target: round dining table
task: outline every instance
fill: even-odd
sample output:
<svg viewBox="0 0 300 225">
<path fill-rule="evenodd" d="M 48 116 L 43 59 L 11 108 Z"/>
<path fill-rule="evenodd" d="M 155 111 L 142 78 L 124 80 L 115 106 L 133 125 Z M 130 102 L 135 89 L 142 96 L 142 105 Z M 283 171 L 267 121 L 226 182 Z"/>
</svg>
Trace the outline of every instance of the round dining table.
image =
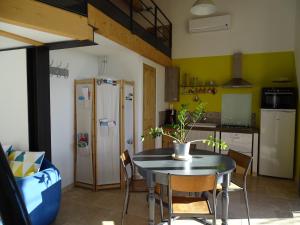
<svg viewBox="0 0 300 225">
<path fill-rule="evenodd" d="M 154 225 L 155 221 L 155 198 L 154 191 L 156 183 L 166 185 L 168 185 L 168 175 L 191 175 L 189 176 L 198 175 L 213 175 L 218 174 L 219 176 L 218 182 L 222 185 L 222 199 L 223 197 L 222 206 L 222 225 L 227 225 L 229 200 L 228 187 L 230 184 L 230 174 L 236 169 L 236 164 L 234 160 L 227 156 L 204 150 L 199 150 L 195 149 L 190 151 L 192 158 L 185 161 L 177 160 L 173 159 L 172 154 L 174 153 L 174 149 L 170 148 L 159 148 L 161 149 L 146 150 L 142 152 L 138 153 L 133 156 L 133 162 L 137 170 L 146 180 L 149 193 L 148 196 L 149 206 L 148 225 Z"/>
</svg>

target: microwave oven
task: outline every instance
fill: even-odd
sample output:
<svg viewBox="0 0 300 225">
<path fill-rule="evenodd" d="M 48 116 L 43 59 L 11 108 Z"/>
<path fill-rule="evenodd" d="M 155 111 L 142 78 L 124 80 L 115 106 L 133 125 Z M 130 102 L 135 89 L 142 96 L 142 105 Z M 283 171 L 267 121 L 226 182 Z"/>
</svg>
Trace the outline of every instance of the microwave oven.
<svg viewBox="0 0 300 225">
<path fill-rule="evenodd" d="M 297 107 L 297 89 L 295 88 L 285 88 L 274 87 L 270 88 L 264 88 L 262 89 L 261 108 L 266 109 L 296 109 Z"/>
</svg>

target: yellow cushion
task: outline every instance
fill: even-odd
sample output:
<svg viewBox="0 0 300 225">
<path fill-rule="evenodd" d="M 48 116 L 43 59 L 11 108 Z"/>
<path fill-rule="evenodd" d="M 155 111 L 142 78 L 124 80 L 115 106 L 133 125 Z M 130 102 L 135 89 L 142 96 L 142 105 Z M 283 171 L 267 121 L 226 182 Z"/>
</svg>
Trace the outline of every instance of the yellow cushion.
<svg viewBox="0 0 300 225">
<path fill-rule="evenodd" d="M 17 151 L 12 151 L 8 156 L 9 164 L 12 171 L 15 177 L 22 177 L 29 176 L 39 171 L 40 168 L 45 154 L 45 152 L 37 152 Z"/>
</svg>

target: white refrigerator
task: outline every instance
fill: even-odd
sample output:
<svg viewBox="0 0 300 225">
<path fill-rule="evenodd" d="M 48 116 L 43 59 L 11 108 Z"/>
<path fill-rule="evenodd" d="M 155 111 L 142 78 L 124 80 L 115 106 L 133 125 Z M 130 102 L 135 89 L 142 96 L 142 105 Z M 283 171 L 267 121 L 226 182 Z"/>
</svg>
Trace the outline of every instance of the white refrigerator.
<svg viewBox="0 0 300 225">
<path fill-rule="evenodd" d="M 259 174 L 269 176 L 282 178 L 286 178 L 293 179 L 294 161 L 294 153 L 295 133 L 296 113 L 296 109 L 261 109 L 260 137 L 259 169 Z"/>
</svg>

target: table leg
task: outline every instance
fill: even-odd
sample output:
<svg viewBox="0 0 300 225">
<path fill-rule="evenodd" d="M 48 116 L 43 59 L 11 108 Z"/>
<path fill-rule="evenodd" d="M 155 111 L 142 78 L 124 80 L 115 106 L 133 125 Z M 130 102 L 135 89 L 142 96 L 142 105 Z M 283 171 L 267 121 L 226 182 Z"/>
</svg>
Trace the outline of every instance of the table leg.
<svg viewBox="0 0 300 225">
<path fill-rule="evenodd" d="M 222 188 L 223 192 L 222 193 L 222 225 L 228 225 L 228 216 L 229 200 L 228 187 L 230 183 L 230 174 L 225 174 L 223 177 Z"/>
<path fill-rule="evenodd" d="M 154 194 L 155 188 L 155 184 L 152 176 L 151 176 L 147 178 L 147 183 L 149 192 L 148 195 L 148 202 L 149 212 L 148 225 L 154 225 L 155 223 L 155 192 Z"/>
</svg>

